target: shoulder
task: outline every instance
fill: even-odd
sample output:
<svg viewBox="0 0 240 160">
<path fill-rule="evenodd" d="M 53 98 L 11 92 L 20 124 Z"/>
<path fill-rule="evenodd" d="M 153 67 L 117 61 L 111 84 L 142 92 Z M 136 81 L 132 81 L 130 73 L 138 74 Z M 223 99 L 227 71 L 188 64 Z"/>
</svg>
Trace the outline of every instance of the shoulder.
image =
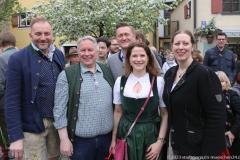
<svg viewBox="0 0 240 160">
<path fill-rule="evenodd" d="M 119 58 L 119 54 L 122 52 L 118 52 L 118 53 L 112 55 L 108 58 L 108 62 L 111 61 L 113 61 Z"/>
<path fill-rule="evenodd" d="M 216 49 L 216 45 L 215 47 L 211 48 L 206 51 L 206 54 L 211 54 L 215 53 Z"/>
<path fill-rule="evenodd" d="M 64 70 L 67 72 L 69 72 L 76 69 L 81 65 L 79 64 L 73 64 L 69 66 L 67 66 Z"/>
<path fill-rule="evenodd" d="M 63 52 L 59 49 L 57 48 L 56 47 L 54 51 L 57 55 L 58 54 L 63 56 Z"/>
<path fill-rule="evenodd" d="M 26 57 L 30 55 L 32 52 L 28 49 L 30 48 L 26 47 L 24 48 L 19 50 L 15 52 L 11 55 L 9 60 L 14 59 L 21 61 L 26 61 L 27 60 Z"/>
<path fill-rule="evenodd" d="M 173 75 L 176 71 L 178 67 L 179 66 L 174 66 L 170 68 L 167 70 L 167 71 L 164 76 L 164 80 L 166 80 L 166 78 L 168 78 L 172 76 L 173 76 Z"/>
</svg>

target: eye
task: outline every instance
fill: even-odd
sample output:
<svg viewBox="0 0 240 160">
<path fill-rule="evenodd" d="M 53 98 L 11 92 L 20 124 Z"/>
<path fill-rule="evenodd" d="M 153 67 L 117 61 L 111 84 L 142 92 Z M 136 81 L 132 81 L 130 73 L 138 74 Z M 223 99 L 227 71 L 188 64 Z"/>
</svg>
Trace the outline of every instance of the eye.
<svg viewBox="0 0 240 160">
<path fill-rule="evenodd" d="M 35 34 L 36 36 L 40 36 L 43 35 L 39 32 L 36 32 Z"/>
<path fill-rule="evenodd" d="M 175 42 L 174 45 L 179 46 L 181 44 L 179 42 Z"/>
</svg>

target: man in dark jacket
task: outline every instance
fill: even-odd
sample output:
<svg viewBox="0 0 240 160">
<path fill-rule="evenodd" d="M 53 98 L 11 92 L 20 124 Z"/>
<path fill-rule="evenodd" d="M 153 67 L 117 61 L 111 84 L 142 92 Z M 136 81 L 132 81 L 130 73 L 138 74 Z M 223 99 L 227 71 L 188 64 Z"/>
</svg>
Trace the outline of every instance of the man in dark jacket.
<svg viewBox="0 0 240 160">
<path fill-rule="evenodd" d="M 54 92 L 58 74 L 64 69 L 64 57 L 61 51 L 54 47 L 53 42 L 52 28 L 49 21 L 42 17 L 37 17 L 31 20 L 30 31 L 31 44 L 12 55 L 9 60 L 7 72 L 5 102 L 5 113 L 10 145 L 9 149 L 12 156 L 19 160 L 24 159 L 56 159 L 59 154 L 59 141 L 57 132 L 53 125 Z"/>
<path fill-rule="evenodd" d="M 233 52 L 227 49 L 226 47 L 227 39 L 227 35 L 223 32 L 217 34 L 217 45 L 213 48 L 210 49 L 206 51 L 203 64 L 210 67 L 214 71 L 224 71 L 227 75 L 232 83 L 233 83 L 235 75 L 236 70 L 235 69 L 235 63 L 234 56 Z"/>
</svg>

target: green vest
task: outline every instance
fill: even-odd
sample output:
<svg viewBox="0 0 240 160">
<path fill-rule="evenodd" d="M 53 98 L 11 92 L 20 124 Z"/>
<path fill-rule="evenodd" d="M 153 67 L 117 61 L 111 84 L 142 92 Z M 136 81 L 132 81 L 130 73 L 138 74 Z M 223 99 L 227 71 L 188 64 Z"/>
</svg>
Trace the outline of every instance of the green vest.
<svg viewBox="0 0 240 160">
<path fill-rule="evenodd" d="M 68 132 L 68 135 L 72 143 L 74 141 L 75 131 L 76 126 L 76 122 L 78 118 L 79 99 L 80 95 L 81 84 L 83 79 L 80 73 L 81 73 L 81 69 L 80 64 L 74 64 L 69 67 L 65 68 L 66 75 L 69 87 L 69 98 L 67 106 L 67 114 L 68 124 L 67 128 Z M 103 72 L 103 76 L 105 80 L 109 83 L 109 84 L 113 89 L 114 84 L 114 80 L 111 72 L 109 67 L 105 64 L 100 63 L 96 63 L 99 65 Z"/>
</svg>

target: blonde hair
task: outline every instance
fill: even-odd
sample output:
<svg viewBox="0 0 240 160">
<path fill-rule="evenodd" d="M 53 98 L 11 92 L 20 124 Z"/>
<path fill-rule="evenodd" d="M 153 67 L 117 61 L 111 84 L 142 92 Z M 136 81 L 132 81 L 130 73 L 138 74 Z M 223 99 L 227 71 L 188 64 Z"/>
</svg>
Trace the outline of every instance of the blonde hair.
<svg viewBox="0 0 240 160">
<path fill-rule="evenodd" d="M 226 72 L 220 71 L 216 71 L 218 72 L 214 72 L 216 73 L 218 77 L 221 82 L 226 82 L 226 88 L 228 91 L 231 87 L 231 84 L 229 79 L 225 73 Z"/>
</svg>

